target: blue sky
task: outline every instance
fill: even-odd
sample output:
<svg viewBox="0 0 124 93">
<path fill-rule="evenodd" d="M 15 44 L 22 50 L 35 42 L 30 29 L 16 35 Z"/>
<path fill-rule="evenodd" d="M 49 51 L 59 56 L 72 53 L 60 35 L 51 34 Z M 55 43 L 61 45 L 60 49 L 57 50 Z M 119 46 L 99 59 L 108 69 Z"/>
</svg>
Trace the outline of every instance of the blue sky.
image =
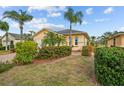
<svg viewBox="0 0 124 93">
<path fill-rule="evenodd" d="M 109 31 L 116 31 L 114 30 L 124 31 L 124 7 L 120 7 L 102 6 L 72 6 L 72 8 L 76 11 L 82 11 L 84 15 L 83 20 L 83 21 L 82 25 L 78 24 L 77 25 L 73 25 L 73 29 L 79 30 L 87 32 L 90 36 L 99 36 L 103 34 L 104 32 Z M 36 32 L 45 27 L 50 28 L 56 28 L 58 29 L 69 28 L 69 22 L 65 20 L 63 16 L 65 11 L 67 10 L 67 7 L 63 6 L 52 7 L 48 6 L 44 7 L 46 6 L 38 7 L 39 6 L 34 7 L 28 6 L 30 7 L 22 6 L 16 6 L 10 7 L 12 6 L 6 7 L 2 7 L 1 5 L 0 10 L 0 18 L 2 18 L 2 14 L 7 10 L 12 10 L 19 11 L 19 9 L 25 10 L 34 17 L 32 21 L 27 23 L 25 23 L 24 28 L 24 33 L 28 33 L 29 30 L 32 30 Z M 9 32 L 16 33 L 20 33 L 19 26 L 18 28 L 18 23 L 15 22 L 9 19 L 4 19 L 9 23 L 10 27 Z M 0 34 L 2 35 L 5 33 L 1 31 L 0 30 Z"/>
</svg>

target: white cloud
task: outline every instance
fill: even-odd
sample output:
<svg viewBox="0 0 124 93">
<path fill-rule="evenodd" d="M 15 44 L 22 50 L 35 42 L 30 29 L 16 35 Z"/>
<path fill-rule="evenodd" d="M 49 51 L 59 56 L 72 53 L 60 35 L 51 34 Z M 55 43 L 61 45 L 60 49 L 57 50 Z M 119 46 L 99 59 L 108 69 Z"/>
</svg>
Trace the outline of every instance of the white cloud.
<svg viewBox="0 0 124 93">
<path fill-rule="evenodd" d="M 33 26 L 35 24 L 42 24 L 47 22 L 47 19 L 45 18 L 33 18 L 32 21 L 31 21 L 27 23 L 25 23 Z"/>
<path fill-rule="evenodd" d="M 97 19 L 94 21 L 100 23 L 103 22 L 110 21 L 110 19 L 106 18 L 100 18 L 102 19 Z"/>
<path fill-rule="evenodd" d="M 93 8 L 89 8 L 87 9 L 86 10 L 86 14 L 91 15 L 89 14 L 93 14 Z"/>
<path fill-rule="evenodd" d="M 84 22 L 81 24 L 86 25 L 89 23 L 87 21 L 82 21 Z"/>
<path fill-rule="evenodd" d="M 104 14 L 110 14 L 114 11 L 113 7 L 108 7 L 108 8 L 104 10 Z"/>
<path fill-rule="evenodd" d="M 8 6 L 2 6 L 0 7 L 4 9 L 10 7 Z"/>
<path fill-rule="evenodd" d="M 3 36 L 5 33 L 5 31 L 1 31 L 0 29 L 0 36 Z"/>
<path fill-rule="evenodd" d="M 13 22 L 10 24 L 12 28 L 19 29 L 19 24 L 17 22 Z"/>
<path fill-rule="evenodd" d="M 35 10 L 41 11 L 45 10 L 43 11 L 47 11 L 48 15 L 48 17 L 56 17 L 61 15 L 61 11 L 65 11 L 65 8 L 67 7 L 63 6 L 53 6 L 55 7 L 51 6 L 43 6 L 35 7 L 37 6 L 32 6 L 28 8 L 28 11 L 31 12 Z"/>
<path fill-rule="evenodd" d="M 119 31 L 124 31 L 124 26 L 123 26 L 121 27 L 120 27 Z"/>
<path fill-rule="evenodd" d="M 31 12 L 34 10 L 38 10 L 39 11 L 44 10 L 48 10 L 52 7 L 48 6 L 32 6 L 28 8 L 28 11 Z"/>
<path fill-rule="evenodd" d="M 64 25 L 60 24 L 56 24 L 58 25 L 52 23 L 48 23 L 46 18 L 35 18 L 30 22 L 26 23 L 27 27 L 29 27 L 29 29 L 36 29 L 49 28 L 54 28 L 52 27 L 57 28 L 64 28 Z"/>
<path fill-rule="evenodd" d="M 49 12 L 48 17 L 56 17 L 61 15 L 61 13 L 59 12 L 52 12 L 54 13 L 50 13 Z"/>
</svg>

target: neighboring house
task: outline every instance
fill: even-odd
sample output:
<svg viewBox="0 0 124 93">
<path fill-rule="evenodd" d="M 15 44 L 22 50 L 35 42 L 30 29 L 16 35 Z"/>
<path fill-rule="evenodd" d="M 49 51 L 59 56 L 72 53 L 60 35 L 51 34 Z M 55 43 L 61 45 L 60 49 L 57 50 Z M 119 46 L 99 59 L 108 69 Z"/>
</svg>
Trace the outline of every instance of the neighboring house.
<svg viewBox="0 0 124 93">
<path fill-rule="evenodd" d="M 21 40 L 21 35 L 19 34 L 12 33 L 8 33 L 8 44 L 9 46 L 13 44 L 15 46 L 17 42 L 20 42 Z M 24 32 L 23 36 L 23 40 L 32 40 L 32 35 L 30 34 L 25 34 Z M 2 46 L 6 46 L 6 35 L 5 35 L 1 38 Z"/>
<path fill-rule="evenodd" d="M 8 45 L 12 45 L 10 44 L 16 45 L 17 42 L 20 42 L 20 35 L 18 34 L 12 33 L 8 33 Z M 2 44 L 2 46 L 6 46 L 6 35 L 5 35 L 1 38 Z"/>
<path fill-rule="evenodd" d="M 107 42 L 107 46 L 110 47 L 116 46 L 117 47 L 124 47 L 124 32 L 119 32 L 121 33 L 118 33 L 109 38 Z"/>
<path fill-rule="evenodd" d="M 88 42 L 88 38 L 89 38 L 88 34 L 85 32 L 74 30 L 72 30 L 72 40 L 73 50 L 77 51 L 75 50 L 81 50 L 83 46 L 86 46 Z M 39 47 L 42 47 L 42 40 L 46 34 L 46 33 L 50 31 L 55 32 L 49 29 L 43 29 L 38 32 L 33 36 L 33 40 L 37 43 Z M 66 41 L 66 45 L 70 46 L 69 45 L 69 29 L 64 29 L 66 30 L 56 31 L 55 33 L 61 34 L 65 36 Z"/>
</svg>

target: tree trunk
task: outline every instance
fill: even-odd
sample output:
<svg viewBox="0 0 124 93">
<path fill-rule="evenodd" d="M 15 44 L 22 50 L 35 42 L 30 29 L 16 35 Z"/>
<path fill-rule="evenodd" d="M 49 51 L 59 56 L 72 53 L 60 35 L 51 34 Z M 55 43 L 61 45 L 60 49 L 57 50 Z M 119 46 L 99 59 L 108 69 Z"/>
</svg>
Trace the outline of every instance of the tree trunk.
<svg viewBox="0 0 124 93">
<path fill-rule="evenodd" d="M 20 25 L 20 40 L 22 43 L 23 39 L 23 25 Z"/>
<path fill-rule="evenodd" d="M 69 46 L 72 47 L 72 23 L 70 21 L 70 25 L 69 38 Z"/>
<path fill-rule="evenodd" d="M 5 49 L 7 52 L 8 48 L 8 32 L 6 32 L 6 45 Z"/>
</svg>

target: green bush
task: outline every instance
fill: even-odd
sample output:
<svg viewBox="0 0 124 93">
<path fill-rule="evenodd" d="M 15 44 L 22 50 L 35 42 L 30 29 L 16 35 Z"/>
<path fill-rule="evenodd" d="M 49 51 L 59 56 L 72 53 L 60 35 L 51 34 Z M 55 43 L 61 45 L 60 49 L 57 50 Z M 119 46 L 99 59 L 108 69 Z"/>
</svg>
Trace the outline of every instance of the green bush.
<svg viewBox="0 0 124 93">
<path fill-rule="evenodd" d="M 91 54 L 93 51 L 93 46 L 89 45 L 87 46 L 83 46 L 81 54 L 83 55 L 81 56 L 91 56 Z"/>
<path fill-rule="evenodd" d="M 44 47 L 40 49 L 38 54 L 37 57 L 37 58 L 42 59 L 49 59 L 50 57 L 50 59 L 54 58 L 58 58 L 71 55 L 71 48 L 68 46 L 61 46 L 59 47 L 55 46 L 53 47 Z"/>
<path fill-rule="evenodd" d="M 113 48 L 97 48 L 95 54 L 95 68 L 96 78 L 98 82 L 102 85 L 124 85 L 124 50 L 121 48 L 111 47 Z"/>
<path fill-rule="evenodd" d="M 37 44 L 35 42 L 31 41 L 26 41 L 24 42 L 20 42 L 16 44 L 16 62 L 20 64 L 25 64 L 32 63 L 33 58 L 34 58 L 37 51 Z"/>
<path fill-rule="evenodd" d="M 0 64 L 0 73 L 1 73 L 10 69 L 15 65 L 11 64 Z"/>
</svg>

